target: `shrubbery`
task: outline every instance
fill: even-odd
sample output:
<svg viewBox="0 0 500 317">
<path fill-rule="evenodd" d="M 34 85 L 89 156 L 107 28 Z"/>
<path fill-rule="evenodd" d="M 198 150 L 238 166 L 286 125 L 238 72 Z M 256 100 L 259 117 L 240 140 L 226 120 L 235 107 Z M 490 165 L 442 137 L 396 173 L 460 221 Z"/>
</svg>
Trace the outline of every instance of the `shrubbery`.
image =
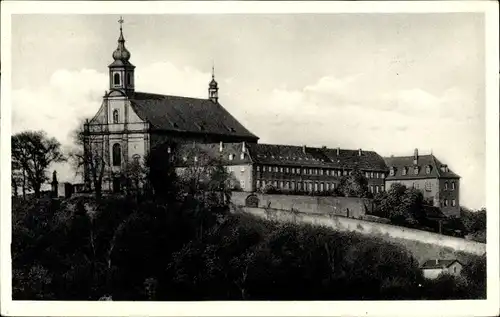
<svg viewBox="0 0 500 317">
<path fill-rule="evenodd" d="M 12 254 L 13 274 L 13 299 L 18 300 L 54 299 L 61 300 L 96 300 L 110 297 L 114 300 L 336 300 L 393 299 L 461 298 L 466 295 L 478 298 L 485 294 L 485 259 L 477 259 L 465 268 L 463 281 L 445 277 L 432 282 L 423 280 L 417 261 L 401 245 L 388 243 L 376 238 L 368 238 L 352 232 L 344 233 L 321 227 L 270 222 L 247 215 L 229 213 L 226 173 L 221 169 L 213 168 L 210 180 L 201 186 L 186 179 L 179 182 L 168 164 L 155 168 L 154 176 L 148 170 L 150 191 L 139 197 L 136 191 L 131 196 L 115 197 L 76 197 L 60 202 L 56 200 L 25 200 L 13 198 L 13 233 Z M 158 180 L 157 175 L 163 175 L 163 181 Z"/>
</svg>

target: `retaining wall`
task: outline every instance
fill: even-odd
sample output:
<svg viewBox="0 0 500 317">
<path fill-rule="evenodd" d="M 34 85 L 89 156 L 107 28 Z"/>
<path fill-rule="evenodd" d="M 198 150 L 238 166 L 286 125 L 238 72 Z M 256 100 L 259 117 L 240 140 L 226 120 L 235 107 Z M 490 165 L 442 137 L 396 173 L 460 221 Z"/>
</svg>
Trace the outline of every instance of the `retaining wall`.
<svg viewBox="0 0 500 317">
<path fill-rule="evenodd" d="M 394 241 L 401 242 L 416 255 L 416 258 L 421 262 L 430 257 L 438 257 L 443 258 L 457 255 L 452 253 L 461 252 L 476 255 L 482 255 L 486 253 L 486 244 L 481 243 L 419 230 L 380 223 L 376 223 L 362 220 L 335 216 L 330 216 L 323 214 L 300 213 L 274 209 L 240 207 L 242 211 L 270 220 L 283 221 L 309 224 L 329 227 L 339 231 L 353 231 L 368 235 L 376 235 Z"/>
<path fill-rule="evenodd" d="M 294 209 L 304 213 L 327 214 L 333 214 L 341 216 L 346 216 L 354 218 L 360 218 L 372 210 L 372 200 L 362 198 L 340 197 L 316 196 L 286 195 L 253 193 L 258 197 L 259 201 L 258 207 L 285 210 L 290 210 Z M 232 192 L 231 202 L 237 206 L 245 206 L 245 201 L 250 193 L 240 192 Z"/>
</svg>

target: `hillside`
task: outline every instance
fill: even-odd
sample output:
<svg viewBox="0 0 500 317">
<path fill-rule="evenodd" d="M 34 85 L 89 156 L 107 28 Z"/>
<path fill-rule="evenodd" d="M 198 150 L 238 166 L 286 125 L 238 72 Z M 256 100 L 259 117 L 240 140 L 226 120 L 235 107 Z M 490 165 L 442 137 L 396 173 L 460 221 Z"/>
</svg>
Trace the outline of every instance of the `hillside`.
<svg viewBox="0 0 500 317">
<path fill-rule="evenodd" d="M 351 231 L 356 232 L 369 238 L 379 238 L 386 242 L 399 244 L 412 253 L 416 260 L 421 264 L 429 259 L 457 259 L 463 263 L 468 263 L 473 259 L 486 253 L 486 248 L 484 244 L 463 239 L 436 234 L 423 231 L 355 219 L 348 219 L 344 217 L 335 217 L 331 218 L 321 214 L 299 213 L 293 213 L 286 211 L 257 208 L 239 207 L 232 205 L 232 210 L 238 213 L 249 213 L 261 218 L 278 220 L 284 222 L 292 222 L 312 224 L 329 227 L 342 232 Z"/>
<path fill-rule="evenodd" d="M 116 197 L 110 196 L 97 201 L 92 197 L 76 197 L 66 200 L 13 200 L 13 239 L 12 252 L 13 274 L 13 298 L 17 300 L 96 300 L 100 298 L 111 298 L 115 300 L 297 300 L 438 299 L 481 298 L 485 296 L 485 259 L 470 257 L 463 278 L 443 277 L 435 281 L 424 281 L 415 256 L 400 244 L 388 242 L 381 237 L 367 236 L 357 232 L 341 231 L 309 224 L 298 224 L 269 221 L 247 214 L 230 214 L 226 205 L 212 205 L 213 199 L 208 197 L 206 201 L 187 196 L 178 201 L 168 202 L 141 197 Z"/>
</svg>

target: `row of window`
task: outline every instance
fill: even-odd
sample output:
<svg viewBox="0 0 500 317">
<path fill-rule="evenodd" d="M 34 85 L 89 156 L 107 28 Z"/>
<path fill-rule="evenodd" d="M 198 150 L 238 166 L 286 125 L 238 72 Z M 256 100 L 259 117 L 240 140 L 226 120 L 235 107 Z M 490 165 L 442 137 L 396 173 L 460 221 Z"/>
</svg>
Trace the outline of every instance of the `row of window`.
<svg viewBox="0 0 500 317">
<path fill-rule="evenodd" d="M 420 171 L 420 169 L 418 166 L 414 166 L 416 167 L 413 167 L 413 174 L 418 175 Z M 403 167 L 402 171 L 402 175 L 408 175 L 409 171 L 409 168 L 405 167 Z M 396 168 L 392 167 L 390 169 L 390 176 L 394 176 L 396 172 Z M 426 172 L 426 174 L 430 174 L 432 169 L 432 167 L 430 166 L 426 166 L 425 170 Z"/>
<path fill-rule="evenodd" d="M 267 185 L 271 185 L 278 189 L 293 190 L 297 190 L 320 191 L 325 191 L 334 190 L 337 185 L 336 183 L 310 182 L 306 181 L 302 182 L 298 181 L 299 182 L 291 181 L 279 181 L 275 180 L 273 181 L 259 180 L 259 178 L 256 182 L 256 188 L 263 188 Z"/>
<path fill-rule="evenodd" d="M 450 188 L 451 190 L 455 190 L 456 188 L 455 182 L 452 181 L 450 184 L 451 187 Z M 448 182 L 445 182 L 444 185 L 444 189 L 445 191 L 449 189 Z"/>
<path fill-rule="evenodd" d="M 257 172 L 263 171 L 264 172 L 273 172 L 288 173 L 300 175 L 300 174 L 305 175 L 317 175 L 338 176 L 342 176 L 351 175 L 352 171 L 332 169 L 314 168 L 300 168 L 290 167 L 267 166 L 256 166 Z M 365 175 L 366 178 L 385 178 L 385 174 L 381 172 L 366 172 Z"/>
<path fill-rule="evenodd" d="M 445 207 L 449 205 L 449 201 L 446 199 L 444 199 L 443 202 L 443 206 L 445 206 Z M 451 201 L 451 206 L 455 207 L 456 205 L 456 201 L 457 200 L 453 199 Z"/>
<path fill-rule="evenodd" d="M 381 192 L 383 192 L 385 189 L 386 188 L 382 185 L 378 186 L 380 185 L 372 185 L 369 187 L 369 191 L 374 194 Z"/>
<path fill-rule="evenodd" d="M 120 86 L 121 84 L 121 78 L 120 73 L 115 73 L 113 77 L 113 82 L 114 86 Z M 131 73 L 127 73 L 126 77 L 127 79 L 127 85 L 131 85 L 132 78 L 131 77 Z"/>
</svg>

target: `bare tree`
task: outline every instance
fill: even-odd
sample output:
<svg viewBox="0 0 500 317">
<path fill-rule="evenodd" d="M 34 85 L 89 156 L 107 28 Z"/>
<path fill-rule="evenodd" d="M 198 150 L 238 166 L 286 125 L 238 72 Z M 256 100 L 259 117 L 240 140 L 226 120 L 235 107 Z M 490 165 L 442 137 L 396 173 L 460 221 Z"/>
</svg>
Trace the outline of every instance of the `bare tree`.
<svg viewBox="0 0 500 317">
<path fill-rule="evenodd" d="M 83 175 L 85 184 L 89 190 L 93 188 L 95 192 L 96 198 L 100 198 L 102 194 L 102 186 L 105 173 L 109 161 L 107 147 L 102 134 L 93 133 L 95 129 L 101 127 L 97 124 L 96 127 L 90 126 L 87 119 L 87 121 L 81 123 L 77 129 L 73 133 L 74 147 L 71 151 L 69 156 L 73 164 L 76 174 Z"/>
<path fill-rule="evenodd" d="M 178 159 L 183 167 L 179 171 L 179 177 L 187 193 L 196 196 L 205 198 L 209 195 L 218 193 L 220 203 L 222 204 L 230 199 L 231 191 L 231 176 L 222 162 L 219 158 L 212 156 L 201 148 L 195 145 L 191 148 L 185 148 Z"/>
<path fill-rule="evenodd" d="M 40 197 L 41 187 L 48 179 L 46 172 L 49 165 L 56 162 L 60 162 L 65 160 L 61 150 L 61 144 L 54 138 L 50 138 L 46 136 L 45 132 L 41 131 L 26 131 L 11 136 L 12 152 L 12 164 L 14 168 L 12 178 L 17 187 L 17 179 L 22 178 L 23 196 L 27 188 L 26 181 L 34 191 L 36 197 Z"/>
</svg>

